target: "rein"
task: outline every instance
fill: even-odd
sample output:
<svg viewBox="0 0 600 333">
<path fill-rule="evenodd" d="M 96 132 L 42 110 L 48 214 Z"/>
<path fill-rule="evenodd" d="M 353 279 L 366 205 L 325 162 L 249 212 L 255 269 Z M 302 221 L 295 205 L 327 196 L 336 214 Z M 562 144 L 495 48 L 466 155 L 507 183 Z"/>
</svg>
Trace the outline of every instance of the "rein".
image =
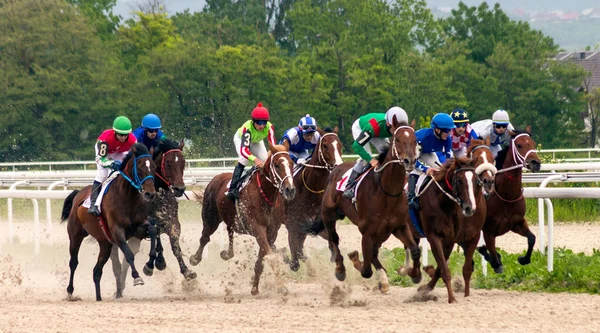
<svg viewBox="0 0 600 333">
<path fill-rule="evenodd" d="M 319 152 L 318 157 L 317 164 L 311 165 L 313 164 L 301 164 L 305 167 L 308 167 L 318 169 L 326 169 L 330 174 L 333 169 L 336 165 L 330 165 L 325 158 L 322 151 L 323 151 L 323 137 L 330 135 L 334 135 L 337 137 L 337 133 L 326 133 L 320 137 L 319 141 L 318 152 Z M 324 193 L 325 189 L 319 191 L 309 188 L 306 182 L 305 178 L 305 174 L 306 169 L 302 169 L 302 179 L 304 186 L 308 191 L 312 193 L 317 194 Z"/>
<path fill-rule="evenodd" d="M 374 173 L 379 173 L 389 165 L 393 163 L 403 163 L 400 158 L 396 145 L 396 136 L 397 132 L 401 129 L 411 129 L 414 133 L 414 129 L 410 126 L 405 125 L 399 127 L 395 130 L 393 135 L 392 150 L 391 152 L 393 159 L 385 163 L 379 168 L 374 168 Z M 397 197 L 401 196 L 405 189 L 402 189 L 396 194 L 389 193 L 385 191 L 382 185 L 380 177 L 378 180 L 379 186 L 382 191 L 386 196 Z"/>
<path fill-rule="evenodd" d="M 171 188 L 171 184 L 168 179 L 168 177 L 165 171 L 165 165 L 166 155 L 173 152 L 179 152 L 183 153 L 181 149 L 172 149 L 165 152 L 163 153 L 160 170 L 165 173 L 164 178 L 158 170 L 155 174 L 158 178 L 162 180 L 167 186 L 169 188 Z M 184 196 L 189 200 L 190 200 L 188 196 L 187 196 L 184 191 Z"/>
<path fill-rule="evenodd" d="M 133 180 L 126 175 L 122 170 L 119 170 L 120 175 L 122 175 L 134 188 L 138 190 L 138 192 L 141 192 L 141 188 L 143 183 L 148 180 L 150 179 L 154 180 L 154 177 L 152 175 L 148 175 L 142 179 L 139 178 L 137 168 L 137 160 L 144 157 L 148 157 L 148 158 L 152 159 L 152 156 L 148 154 L 145 154 L 137 156 L 134 157 L 133 176 Z"/>
<path fill-rule="evenodd" d="M 283 190 L 283 184 L 287 178 L 292 178 L 292 176 L 288 174 L 282 178 L 275 172 L 273 160 L 277 154 L 289 154 L 287 151 L 285 152 L 277 152 L 270 155 L 269 170 L 272 176 L 274 176 L 274 180 L 271 180 L 268 176 L 263 174 L 268 181 L 277 189 L 280 194 Z M 258 174 L 257 175 L 257 181 L 259 190 L 266 202 L 272 206 L 276 205 L 272 201 L 268 199 L 262 188 Z M 260 173 L 262 173 L 262 169 L 261 171 Z"/>
<path fill-rule="evenodd" d="M 517 169 L 521 169 L 526 166 L 526 160 L 529 155 L 536 152 L 536 149 L 531 149 L 526 152 L 524 156 L 520 154 L 514 145 L 515 140 L 522 136 L 530 136 L 526 133 L 522 133 L 514 137 L 511 141 L 511 150 L 514 164 L 516 165 L 498 170 L 497 174 L 498 173 L 503 173 Z M 509 200 L 502 197 L 498 192 L 497 187 L 497 183 L 494 186 L 494 191 L 498 197 L 500 199 L 505 202 L 510 203 L 516 202 L 520 200 L 524 197 L 524 191 L 522 187 L 519 197 L 513 200 Z M 516 179 L 512 176 L 506 174 L 507 178 L 511 180 Z"/>
<path fill-rule="evenodd" d="M 471 167 L 463 167 L 465 168 L 461 168 L 454 170 L 454 176 L 451 185 L 448 179 L 448 175 L 449 175 L 451 170 L 447 171 L 444 177 L 445 182 L 451 192 L 454 189 L 456 180 L 456 174 L 461 171 L 473 171 L 475 174 L 475 169 Z M 437 180 L 433 177 L 432 176 L 432 181 L 436 184 L 442 193 L 446 195 L 449 199 L 453 201 L 460 206 L 462 203 L 462 201 L 454 196 L 454 195 L 449 193 L 445 190 L 442 187 Z M 479 181 L 476 183 L 479 184 Z"/>
</svg>

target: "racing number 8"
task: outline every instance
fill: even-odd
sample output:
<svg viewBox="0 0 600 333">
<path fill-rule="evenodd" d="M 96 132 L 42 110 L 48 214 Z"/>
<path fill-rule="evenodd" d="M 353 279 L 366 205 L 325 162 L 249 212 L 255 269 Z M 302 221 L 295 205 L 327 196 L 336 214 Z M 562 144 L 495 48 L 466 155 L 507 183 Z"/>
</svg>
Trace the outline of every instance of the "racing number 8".
<svg viewBox="0 0 600 333">
<path fill-rule="evenodd" d="M 103 142 L 100 142 L 98 146 L 99 152 L 99 156 L 102 157 L 106 157 L 107 153 L 108 147 L 107 143 Z"/>
</svg>

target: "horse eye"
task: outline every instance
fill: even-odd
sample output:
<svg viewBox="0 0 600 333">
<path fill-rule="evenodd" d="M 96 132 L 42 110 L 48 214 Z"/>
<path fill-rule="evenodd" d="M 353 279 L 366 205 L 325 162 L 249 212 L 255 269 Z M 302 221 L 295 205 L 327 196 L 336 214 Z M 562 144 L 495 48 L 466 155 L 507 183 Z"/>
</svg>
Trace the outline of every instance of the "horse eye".
<svg viewBox="0 0 600 333">
<path fill-rule="evenodd" d="M 279 170 L 280 169 L 280 165 L 275 165 L 275 168 Z"/>
<path fill-rule="evenodd" d="M 328 150 L 330 148 L 328 146 L 324 146 L 323 148 L 324 150 Z"/>
<path fill-rule="evenodd" d="M 517 144 L 517 146 L 520 150 L 522 147 L 522 145 L 521 144 Z"/>
</svg>

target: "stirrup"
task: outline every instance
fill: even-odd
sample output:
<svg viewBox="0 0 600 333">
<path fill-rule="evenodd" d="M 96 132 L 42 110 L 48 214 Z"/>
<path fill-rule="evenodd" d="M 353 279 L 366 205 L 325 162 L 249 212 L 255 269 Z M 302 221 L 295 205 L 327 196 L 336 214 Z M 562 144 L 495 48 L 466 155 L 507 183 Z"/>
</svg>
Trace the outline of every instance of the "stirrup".
<svg viewBox="0 0 600 333">
<path fill-rule="evenodd" d="M 88 213 L 97 217 L 100 216 L 100 213 L 96 205 L 92 205 L 88 210 L 87 213 Z"/>
<path fill-rule="evenodd" d="M 348 199 L 353 199 L 355 195 L 354 187 L 349 189 L 345 190 L 342 195 L 344 197 Z"/>
<path fill-rule="evenodd" d="M 411 198 L 408 201 L 408 206 L 414 210 L 420 210 L 420 206 L 418 200 L 418 199 L 416 196 Z"/>
</svg>

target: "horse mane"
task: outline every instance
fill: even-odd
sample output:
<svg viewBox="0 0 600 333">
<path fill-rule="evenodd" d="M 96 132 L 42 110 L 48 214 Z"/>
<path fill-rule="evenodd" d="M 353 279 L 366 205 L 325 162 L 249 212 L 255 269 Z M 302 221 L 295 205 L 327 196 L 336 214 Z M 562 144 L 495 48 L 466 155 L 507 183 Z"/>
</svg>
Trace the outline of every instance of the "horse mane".
<svg viewBox="0 0 600 333">
<path fill-rule="evenodd" d="M 128 153 L 125 157 L 121 163 L 121 171 L 124 168 L 132 157 L 133 156 L 137 157 L 138 156 L 146 154 L 150 154 L 147 148 L 144 144 L 137 142 L 130 149 Z"/>
<path fill-rule="evenodd" d="M 329 127 L 325 127 L 323 130 L 323 132 L 328 133 L 332 133 L 334 132 L 333 128 Z"/>
<path fill-rule="evenodd" d="M 160 140 L 158 145 L 158 149 L 155 150 L 153 158 L 154 159 L 162 152 L 166 152 L 170 150 L 177 149 L 179 149 L 179 142 L 175 140 L 165 139 L 161 140 Z"/>
<path fill-rule="evenodd" d="M 382 151 L 378 156 L 378 161 L 380 164 L 384 163 L 384 161 L 389 151 L 390 147 L 390 146 L 385 147 Z M 391 133 L 393 134 L 398 127 L 404 126 L 408 126 L 408 123 L 404 121 L 400 122 L 399 122 L 397 127 L 393 126 L 391 128 Z"/>
<path fill-rule="evenodd" d="M 446 174 L 449 170 L 453 170 L 457 169 L 461 166 L 469 166 L 471 159 L 466 157 L 462 157 L 460 158 L 452 158 L 445 161 L 445 162 L 440 169 L 440 171 L 436 171 L 433 176 L 434 179 L 438 182 L 443 180 Z"/>
<path fill-rule="evenodd" d="M 466 153 L 467 155 L 471 154 L 471 153 L 475 147 L 482 145 L 486 145 L 486 140 L 480 139 L 471 139 L 469 146 L 468 145 Z"/>
</svg>

